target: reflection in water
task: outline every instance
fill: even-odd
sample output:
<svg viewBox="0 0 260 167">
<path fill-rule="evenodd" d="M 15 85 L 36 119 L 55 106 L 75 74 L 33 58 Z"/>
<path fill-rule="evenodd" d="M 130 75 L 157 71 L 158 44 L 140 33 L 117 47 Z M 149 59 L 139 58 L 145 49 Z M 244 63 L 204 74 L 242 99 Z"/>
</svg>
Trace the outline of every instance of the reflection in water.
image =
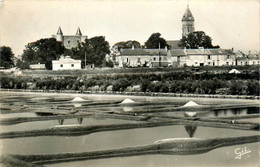
<svg viewBox="0 0 260 167">
<path fill-rule="evenodd" d="M 185 125 L 185 128 L 190 138 L 192 138 L 193 137 L 195 132 L 197 128 L 197 126 L 196 125 L 188 124 L 190 125 Z M 193 118 L 197 117 L 198 113 L 197 115 L 197 112 L 184 112 L 184 117 L 195 117 Z"/>
<path fill-rule="evenodd" d="M 190 138 L 192 138 L 194 135 L 197 128 L 197 126 L 195 125 L 189 124 L 191 125 L 185 125 L 185 128 Z"/>
<path fill-rule="evenodd" d="M 124 109 L 123 110 L 126 112 L 128 112 L 133 111 L 133 107 L 126 106 L 122 108 Z"/>
<path fill-rule="evenodd" d="M 77 120 L 79 124 L 82 124 L 83 120 L 83 118 L 82 117 L 78 117 Z"/>
<path fill-rule="evenodd" d="M 208 117 L 220 117 L 237 116 L 243 116 L 251 114 L 259 114 L 260 112 L 259 113 L 259 108 L 257 107 L 248 107 L 246 108 L 241 108 L 225 109 L 213 110 L 213 111 L 206 114 L 205 116 Z"/>
<path fill-rule="evenodd" d="M 64 119 L 58 119 L 59 125 L 63 125 L 64 121 Z"/>
<path fill-rule="evenodd" d="M 80 103 L 75 103 L 73 104 L 75 108 L 81 107 L 83 105 Z"/>
</svg>

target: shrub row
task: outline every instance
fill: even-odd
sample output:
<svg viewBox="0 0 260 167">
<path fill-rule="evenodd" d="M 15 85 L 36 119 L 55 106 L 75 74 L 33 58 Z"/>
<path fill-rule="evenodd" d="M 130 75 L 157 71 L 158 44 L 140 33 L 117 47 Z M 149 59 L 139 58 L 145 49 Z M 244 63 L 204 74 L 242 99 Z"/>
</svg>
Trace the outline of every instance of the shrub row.
<svg viewBox="0 0 260 167">
<path fill-rule="evenodd" d="M 1 88 L 12 89 L 30 89 L 34 90 L 38 89 L 43 90 L 79 90 L 84 91 L 88 90 L 111 91 L 131 91 L 131 87 L 135 87 L 134 91 L 144 92 L 183 93 L 208 94 L 221 94 L 244 95 L 254 95 L 259 96 L 259 83 L 258 76 L 256 79 L 255 73 L 245 76 L 244 74 L 238 75 L 222 74 L 224 75 L 216 74 L 196 74 L 180 72 L 175 73 L 151 74 L 131 74 L 97 75 L 91 76 L 69 77 L 62 77 L 58 78 L 52 77 L 37 78 L 21 76 L 17 77 L 8 75 L 1 75 L 1 82 L 0 84 Z"/>
</svg>

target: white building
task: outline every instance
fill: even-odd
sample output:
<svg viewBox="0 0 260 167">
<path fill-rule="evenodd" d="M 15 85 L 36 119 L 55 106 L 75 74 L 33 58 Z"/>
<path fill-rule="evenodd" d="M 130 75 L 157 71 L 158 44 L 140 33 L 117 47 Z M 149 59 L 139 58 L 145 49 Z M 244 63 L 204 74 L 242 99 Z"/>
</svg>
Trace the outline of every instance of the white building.
<svg viewBox="0 0 260 167">
<path fill-rule="evenodd" d="M 59 60 L 53 60 L 52 63 L 52 69 L 55 70 L 72 70 L 81 69 L 81 60 L 77 60 L 73 59 L 69 56 L 61 56 Z"/>
</svg>

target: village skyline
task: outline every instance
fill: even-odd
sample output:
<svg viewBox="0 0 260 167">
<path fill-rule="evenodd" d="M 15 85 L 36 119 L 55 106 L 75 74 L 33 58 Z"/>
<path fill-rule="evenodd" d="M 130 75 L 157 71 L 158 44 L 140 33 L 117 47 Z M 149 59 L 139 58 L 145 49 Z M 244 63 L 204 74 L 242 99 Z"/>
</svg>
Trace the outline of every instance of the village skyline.
<svg viewBox="0 0 260 167">
<path fill-rule="evenodd" d="M 21 55 L 26 44 L 33 42 L 42 38 L 49 38 L 56 33 L 59 26 L 62 28 L 64 35 L 75 35 L 77 28 L 80 27 L 83 35 L 87 35 L 90 38 L 96 36 L 105 36 L 111 47 L 116 43 L 121 41 L 134 40 L 138 41 L 142 44 L 147 40 L 152 33 L 159 32 L 167 40 L 177 40 L 181 39 L 182 26 L 181 19 L 186 9 L 188 4 L 195 19 L 195 31 L 203 31 L 213 39 L 213 44 L 218 45 L 222 48 L 240 50 L 246 53 L 250 50 L 255 51 L 259 51 L 259 26 L 258 22 L 259 18 L 259 14 L 258 7 L 259 3 L 257 0 L 243 1 L 231 1 L 227 2 L 214 0 L 210 1 L 198 0 L 192 0 L 183 2 L 175 1 L 112 1 L 105 2 L 97 1 L 67 1 L 63 2 L 59 1 L 29 1 L 25 0 L 19 1 L 6 0 L 1 2 L 1 45 L 10 46 L 15 54 L 15 56 Z"/>
</svg>

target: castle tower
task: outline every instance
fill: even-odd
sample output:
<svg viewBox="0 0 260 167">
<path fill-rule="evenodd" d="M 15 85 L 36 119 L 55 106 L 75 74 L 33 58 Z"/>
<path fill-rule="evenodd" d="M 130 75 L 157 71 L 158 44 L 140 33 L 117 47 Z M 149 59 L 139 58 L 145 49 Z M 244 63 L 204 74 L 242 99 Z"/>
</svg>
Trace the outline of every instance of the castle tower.
<svg viewBox="0 0 260 167">
<path fill-rule="evenodd" d="M 60 26 L 59 28 L 56 35 L 56 40 L 62 42 L 63 42 L 63 34 Z"/>
<path fill-rule="evenodd" d="M 82 36 L 82 34 L 80 28 L 78 27 L 76 34 L 76 35 L 81 36 Z"/>
<path fill-rule="evenodd" d="M 189 8 L 189 6 L 187 6 L 187 8 L 183 16 L 182 21 L 182 36 L 186 36 L 190 33 L 194 32 L 195 31 L 194 24 L 194 20 L 195 20 Z"/>
</svg>

